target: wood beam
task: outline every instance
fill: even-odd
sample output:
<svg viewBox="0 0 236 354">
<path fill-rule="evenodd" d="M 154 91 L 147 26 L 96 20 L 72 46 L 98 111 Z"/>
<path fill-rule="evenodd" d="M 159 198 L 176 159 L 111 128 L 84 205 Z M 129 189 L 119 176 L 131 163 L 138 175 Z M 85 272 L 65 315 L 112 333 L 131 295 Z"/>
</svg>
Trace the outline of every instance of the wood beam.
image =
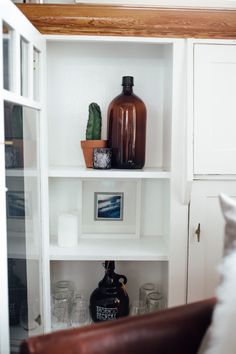
<svg viewBox="0 0 236 354">
<path fill-rule="evenodd" d="M 74 4 L 68 5 L 60 4 L 18 4 L 19 8 L 32 23 L 42 34 L 63 35 L 97 35 L 159 37 L 182 38 L 211 38 L 236 39 L 236 10 L 173 8 L 164 8 L 148 6 L 108 5 L 90 4 Z"/>
</svg>

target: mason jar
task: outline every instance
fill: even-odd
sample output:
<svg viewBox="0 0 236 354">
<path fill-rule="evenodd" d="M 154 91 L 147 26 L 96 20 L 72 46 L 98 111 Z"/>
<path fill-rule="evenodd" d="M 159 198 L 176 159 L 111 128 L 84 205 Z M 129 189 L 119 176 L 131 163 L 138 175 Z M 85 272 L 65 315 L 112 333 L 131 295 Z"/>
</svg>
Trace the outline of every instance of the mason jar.
<svg viewBox="0 0 236 354">
<path fill-rule="evenodd" d="M 163 294 L 160 292 L 152 292 L 148 294 L 147 299 L 147 306 L 148 312 L 152 312 L 164 309 L 166 307 L 165 302 L 165 300 Z"/>
</svg>

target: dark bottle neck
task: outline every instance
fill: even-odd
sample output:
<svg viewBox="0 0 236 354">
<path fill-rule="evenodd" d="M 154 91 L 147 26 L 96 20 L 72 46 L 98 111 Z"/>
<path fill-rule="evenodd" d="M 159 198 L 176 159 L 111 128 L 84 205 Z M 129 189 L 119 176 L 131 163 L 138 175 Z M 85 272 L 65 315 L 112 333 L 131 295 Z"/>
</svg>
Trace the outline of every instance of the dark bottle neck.
<svg viewBox="0 0 236 354">
<path fill-rule="evenodd" d="M 132 95 L 133 93 L 133 89 L 132 85 L 124 85 L 123 88 L 123 94 L 126 95 Z"/>
<path fill-rule="evenodd" d="M 109 274 L 114 273 L 115 266 L 115 262 L 113 261 L 105 261 L 105 272 Z"/>
<path fill-rule="evenodd" d="M 115 262 L 113 261 L 105 261 L 105 273 L 104 277 L 99 283 L 99 287 L 114 287 L 115 285 L 116 279 L 116 275 L 114 271 L 115 267 Z"/>
<path fill-rule="evenodd" d="M 115 262 L 113 261 L 105 261 L 105 273 L 104 280 L 111 284 L 114 282 L 115 278 L 115 271 L 114 273 L 115 267 Z"/>
</svg>

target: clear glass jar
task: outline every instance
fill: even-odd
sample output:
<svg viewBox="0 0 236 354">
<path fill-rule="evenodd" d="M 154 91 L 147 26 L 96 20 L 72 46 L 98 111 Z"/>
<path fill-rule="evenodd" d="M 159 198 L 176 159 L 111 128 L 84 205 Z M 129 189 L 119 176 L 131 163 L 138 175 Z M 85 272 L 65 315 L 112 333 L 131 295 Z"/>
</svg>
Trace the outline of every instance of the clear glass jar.
<svg viewBox="0 0 236 354">
<path fill-rule="evenodd" d="M 147 304 L 148 312 L 152 312 L 164 309 L 166 307 L 165 302 L 165 300 L 163 294 L 159 292 L 152 292 L 148 294 L 147 299 Z"/>
<path fill-rule="evenodd" d="M 156 288 L 154 283 L 146 283 L 142 285 L 139 290 L 139 300 L 141 301 L 145 301 L 143 302 L 147 303 L 147 298 L 148 294 L 155 291 L 156 289 Z"/>
<path fill-rule="evenodd" d="M 74 301 L 75 287 L 74 282 L 66 280 L 62 280 L 57 282 L 53 285 L 52 292 L 51 304 L 52 312 L 52 328 L 58 329 L 62 328 L 66 328 L 70 326 L 70 317 L 72 309 L 73 301 Z"/>
<path fill-rule="evenodd" d="M 60 292 L 54 292 L 52 295 L 52 302 L 51 306 L 52 310 L 52 328 L 56 329 L 60 329 L 67 328 L 70 326 L 70 316 L 69 305 L 70 301 L 67 292 L 58 291 Z"/>
<path fill-rule="evenodd" d="M 130 316 L 137 315 L 145 314 L 147 311 L 146 303 L 143 301 L 138 300 L 134 300 L 131 305 L 130 309 L 130 313 L 128 314 L 132 315 Z"/>
<path fill-rule="evenodd" d="M 76 294 L 75 295 L 74 300 L 72 308 L 71 317 L 71 326 L 74 327 L 82 326 L 87 324 L 90 322 L 89 317 L 89 311 L 88 302 L 82 294 L 78 293 Z"/>
<path fill-rule="evenodd" d="M 67 293 L 68 297 L 69 305 L 69 312 L 71 311 L 74 299 L 74 297 L 76 289 L 74 282 L 69 280 L 60 280 L 53 285 L 53 288 L 52 293 L 61 293 L 59 292 Z"/>
</svg>

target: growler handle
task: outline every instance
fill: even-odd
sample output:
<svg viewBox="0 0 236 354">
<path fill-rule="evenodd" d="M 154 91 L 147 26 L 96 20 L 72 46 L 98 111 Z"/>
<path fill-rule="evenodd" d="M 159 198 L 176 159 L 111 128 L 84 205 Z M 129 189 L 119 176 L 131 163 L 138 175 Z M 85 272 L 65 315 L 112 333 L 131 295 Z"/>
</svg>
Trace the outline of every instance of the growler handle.
<svg viewBox="0 0 236 354">
<path fill-rule="evenodd" d="M 118 274 L 117 273 L 117 278 L 120 283 L 125 284 L 127 283 L 127 279 L 126 276 Z"/>
</svg>

